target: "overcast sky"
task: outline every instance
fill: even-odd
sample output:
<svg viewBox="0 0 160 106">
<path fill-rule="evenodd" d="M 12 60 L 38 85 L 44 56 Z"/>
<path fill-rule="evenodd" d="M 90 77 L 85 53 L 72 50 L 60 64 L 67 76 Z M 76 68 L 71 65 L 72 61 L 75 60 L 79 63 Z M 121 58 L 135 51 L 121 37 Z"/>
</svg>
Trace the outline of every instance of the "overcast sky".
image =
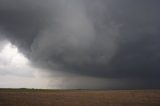
<svg viewBox="0 0 160 106">
<path fill-rule="evenodd" d="M 159 43 L 160 35 L 160 17 L 159 8 L 160 0 L 0 0 L 0 87 L 12 87 L 21 88 L 25 87 L 32 88 L 62 88 L 68 89 L 72 88 L 79 89 L 128 89 L 151 88 L 160 88 L 160 41 Z"/>
</svg>

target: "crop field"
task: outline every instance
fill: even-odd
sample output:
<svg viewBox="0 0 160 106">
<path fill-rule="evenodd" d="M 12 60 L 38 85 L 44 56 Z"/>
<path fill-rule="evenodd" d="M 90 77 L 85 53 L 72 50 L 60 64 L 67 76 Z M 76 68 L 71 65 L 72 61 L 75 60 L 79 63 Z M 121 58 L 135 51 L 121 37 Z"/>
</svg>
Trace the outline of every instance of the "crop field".
<svg viewBox="0 0 160 106">
<path fill-rule="evenodd" d="M 0 106 L 160 106 L 160 90 L 102 90 L 104 91 L 100 90 L 44 90 L 26 89 L 0 89 Z"/>
</svg>

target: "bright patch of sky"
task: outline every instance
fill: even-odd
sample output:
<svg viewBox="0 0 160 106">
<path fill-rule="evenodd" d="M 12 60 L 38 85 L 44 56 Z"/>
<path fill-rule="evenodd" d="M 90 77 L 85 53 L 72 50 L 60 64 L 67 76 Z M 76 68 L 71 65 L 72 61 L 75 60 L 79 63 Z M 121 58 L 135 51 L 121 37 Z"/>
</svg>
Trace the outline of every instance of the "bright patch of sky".
<svg viewBox="0 0 160 106">
<path fill-rule="evenodd" d="M 29 60 L 22 54 L 18 51 L 17 47 L 11 44 L 10 42 L 6 41 L 8 43 L 6 43 L 1 47 L 0 52 L 0 89 L 1 87 L 6 88 L 48 88 L 48 85 L 49 79 L 45 78 L 42 78 L 39 72 L 39 69 L 31 66 Z"/>
</svg>

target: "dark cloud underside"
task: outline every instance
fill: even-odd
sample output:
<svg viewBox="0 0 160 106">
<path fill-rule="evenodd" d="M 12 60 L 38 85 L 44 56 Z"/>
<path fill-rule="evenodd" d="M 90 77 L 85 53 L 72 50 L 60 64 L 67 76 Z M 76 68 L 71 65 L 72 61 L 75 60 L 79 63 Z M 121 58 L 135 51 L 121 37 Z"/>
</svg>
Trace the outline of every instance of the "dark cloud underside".
<svg viewBox="0 0 160 106">
<path fill-rule="evenodd" d="M 33 64 L 35 66 L 55 71 L 55 70 L 63 73 L 71 73 L 77 75 L 108 79 L 115 79 L 127 84 L 122 88 L 134 88 L 138 87 L 151 88 L 159 88 L 160 74 L 160 45 L 159 41 L 160 37 L 160 19 L 159 8 L 160 0 L 86 0 L 22 0 L 24 1 L 16 0 L 0 0 L 0 30 L 2 34 L 0 38 L 5 38 L 9 40 L 20 49 L 21 52 L 28 57 Z M 50 71 L 51 75 L 52 71 Z"/>
</svg>

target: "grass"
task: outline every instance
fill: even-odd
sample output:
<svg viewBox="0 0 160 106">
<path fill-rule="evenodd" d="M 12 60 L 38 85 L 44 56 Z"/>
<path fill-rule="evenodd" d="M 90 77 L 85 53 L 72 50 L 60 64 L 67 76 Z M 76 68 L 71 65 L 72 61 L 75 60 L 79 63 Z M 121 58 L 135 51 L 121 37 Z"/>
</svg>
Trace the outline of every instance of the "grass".
<svg viewBox="0 0 160 106">
<path fill-rule="evenodd" d="M 61 90 L 35 89 L 27 89 L 21 88 L 23 89 L 0 89 L 0 106 L 160 106 L 160 90 L 109 90 L 111 91 L 99 90 Z"/>
</svg>

